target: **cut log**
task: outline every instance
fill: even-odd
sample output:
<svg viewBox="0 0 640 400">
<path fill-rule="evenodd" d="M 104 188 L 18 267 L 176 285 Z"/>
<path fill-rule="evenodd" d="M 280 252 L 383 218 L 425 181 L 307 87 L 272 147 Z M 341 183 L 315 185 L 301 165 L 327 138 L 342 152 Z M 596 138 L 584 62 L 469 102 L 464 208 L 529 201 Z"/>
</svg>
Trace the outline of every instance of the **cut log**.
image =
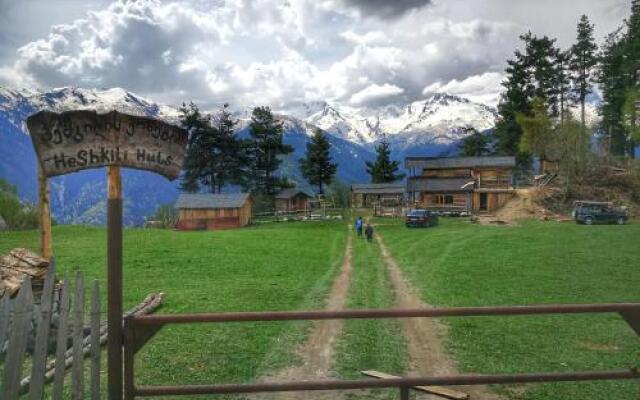
<svg viewBox="0 0 640 400">
<path fill-rule="evenodd" d="M 469 399 L 469 395 L 465 393 L 448 388 L 437 386 L 413 386 L 412 389 L 424 392 L 441 397 L 454 400 L 465 400 Z M 375 378 L 381 379 L 398 378 L 398 376 L 392 375 L 377 371 L 371 370 L 360 371 L 363 375 Z"/>
</svg>

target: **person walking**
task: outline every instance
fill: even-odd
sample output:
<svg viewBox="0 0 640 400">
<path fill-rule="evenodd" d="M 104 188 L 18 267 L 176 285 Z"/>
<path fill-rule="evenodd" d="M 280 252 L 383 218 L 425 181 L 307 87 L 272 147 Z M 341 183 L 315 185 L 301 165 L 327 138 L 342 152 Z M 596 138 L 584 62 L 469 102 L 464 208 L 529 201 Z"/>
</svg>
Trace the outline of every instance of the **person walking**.
<svg viewBox="0 0 640 400">
<path fill-rule="evenodd" d="M 363 229 L 363 221 L 361 217 L 357 217 L 356 221 L 355 222 L 355 229 L 358 237 L 362 237 Z"/>
<path fill-rule="evenodd" d="M 372 242 L 373 235 L 374 231 L 373 226 L 369 223 L 367 223 L 365 230 L 365 235 L 368 242 Z"/>
</svg>

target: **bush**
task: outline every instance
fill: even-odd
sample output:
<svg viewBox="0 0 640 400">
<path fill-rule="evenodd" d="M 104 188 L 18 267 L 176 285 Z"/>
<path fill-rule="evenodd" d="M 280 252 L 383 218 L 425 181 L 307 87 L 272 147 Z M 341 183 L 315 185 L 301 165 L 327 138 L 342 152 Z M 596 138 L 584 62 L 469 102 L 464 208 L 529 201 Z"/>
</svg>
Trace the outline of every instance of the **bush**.
<svg viewBox="0 0 640 400">
<path fill-rule="evenodd" d="M 18 197 L 16 187 L 4 180 L 0 179 L 0 214 L 6 223 L 9 229 L 36 229 L 39 225 L 39 213 L 36 205 L 22 202 Z"/>
</svg>

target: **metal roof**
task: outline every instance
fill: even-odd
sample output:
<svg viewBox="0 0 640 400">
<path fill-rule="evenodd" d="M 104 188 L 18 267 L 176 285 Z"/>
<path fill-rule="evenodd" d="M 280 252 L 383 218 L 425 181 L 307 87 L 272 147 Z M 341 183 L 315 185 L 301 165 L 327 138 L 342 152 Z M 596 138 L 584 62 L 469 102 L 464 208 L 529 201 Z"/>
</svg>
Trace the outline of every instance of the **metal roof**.
<svg viewBox="0 0 640 400">
<path fill-rule="evenodd" d="M 295 188 L 285 188 L 280 191 L 275 197 L 277 199 L 290 199 L 294 197 L 299 194 L 302 194 L 308 197 L 313 197 L 313 195 L 306 191 L 301 189 Z"/>
<path fill-rule="evenodd" d="M 405 168 L 437 169 L 460 168 L 485 167 L 516 167 L 515 157 L 511 156 L 483 157 L 409 157 L 405 158 Z"/>
<path fill-rule="evenodd" d="M 178 209 L 205 209 L 228 208 L 240 208 L 245 204 L 249 197 L 248 193 L 215 194 L 188 194 L 184 193 L 179 196 L 175 206 Z"/>
<path fill-rule="evenodd" d="M 405 187 L 404 183 L 400 182 L 394 182 L 392 183 L 379 183 L 357 184 L 352 184 L 351 187 L 352 192 L 356 193 L 369 194 L 382 194 L 391 193 L 398 194 L 405 193 Z"/>
<path fill-rule="evenodd" d="M 408 179 L 407 188 L 407 192 L 470 192 L 474 190 L 473 178 L 434 178 L 416 177 Z"/>
</svg>

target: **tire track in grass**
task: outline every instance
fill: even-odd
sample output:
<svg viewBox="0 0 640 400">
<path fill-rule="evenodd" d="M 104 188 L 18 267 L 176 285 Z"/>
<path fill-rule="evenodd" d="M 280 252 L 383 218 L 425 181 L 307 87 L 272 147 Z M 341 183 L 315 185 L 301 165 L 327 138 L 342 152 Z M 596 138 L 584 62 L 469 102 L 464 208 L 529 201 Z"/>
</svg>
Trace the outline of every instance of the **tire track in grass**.
<svg viewBox="0 0 640 400">
<path fill-rule="evenodd" d="M 322 320 L 314 322 L 307 340 L 295 351 L 301 361 L 300 365 L 291 366 L 278 371 L 272 375 L 265 377 L 262 381 L 269 382 L 281 382 L 310 380 L 328 378 L 333 364 L 334 354 L 334 345 L 342 327 L 342 320 Z M 352 243 L 352 234 L 348 234 L 342 266 L 339 274 L 333 284 L 326 302 L 325 310 L 340 310 L 344 308 L 351 281 L 353 244 Z M 319 392 L 285 392 L 279 393 L 260 394 L 248 398 L 273 399 L 298 399 L 302 398 L 325 399 L 335 398 L 335 393 Z"/>
<path fill-rule="evenodd" d="M 455 361 L 447 351 L 445 344 L 447 332 L 446 326 L 433 318 L 403 318 L 402 323 L 402 329 L 407 340 L 410 363 L 410 375 L 421 376 L 454 375 L 459 374 Z M 388 271 L 395 294 L 395 303 L 398 308 L 431 308 L 429 304 L 425 303 L 405 278 L 401 269 L 384 244 L 382 237 L 378 234 L 376 240 L 381 252 L 384 263 Z M 499 400 L 502 398 L 491 391 L 487 387 L 479 386 L 460 386 L 459 390 L 470 394 L 470 398 L 476 400 Z M 422 398 L 437 400 L 442 397 L 427 395 Z"/>
<path fill-rule="evenodd" d="M 403 374 L 407 366 L 406 344 L 398 321 L 391 319 L 357 319 L 346 321 L 336 347 L 335 375 L 342 379 L 362 379 L 361 370 L 377 370 L 395 374 Z M 378 308 L 390 308 L 393 304 L 393 294 L 391 285 L 377 246 L 362 239 L 354 239 L 354 250 L 352 286 L 347 303 L 347 309 Z M 346 399 L 398 399 L 399 391 L 392 389 L 345 391 L 338 397 Z M 334 393 L 333 399 L 337 397 L 338 393 Z"/>
</svg>

